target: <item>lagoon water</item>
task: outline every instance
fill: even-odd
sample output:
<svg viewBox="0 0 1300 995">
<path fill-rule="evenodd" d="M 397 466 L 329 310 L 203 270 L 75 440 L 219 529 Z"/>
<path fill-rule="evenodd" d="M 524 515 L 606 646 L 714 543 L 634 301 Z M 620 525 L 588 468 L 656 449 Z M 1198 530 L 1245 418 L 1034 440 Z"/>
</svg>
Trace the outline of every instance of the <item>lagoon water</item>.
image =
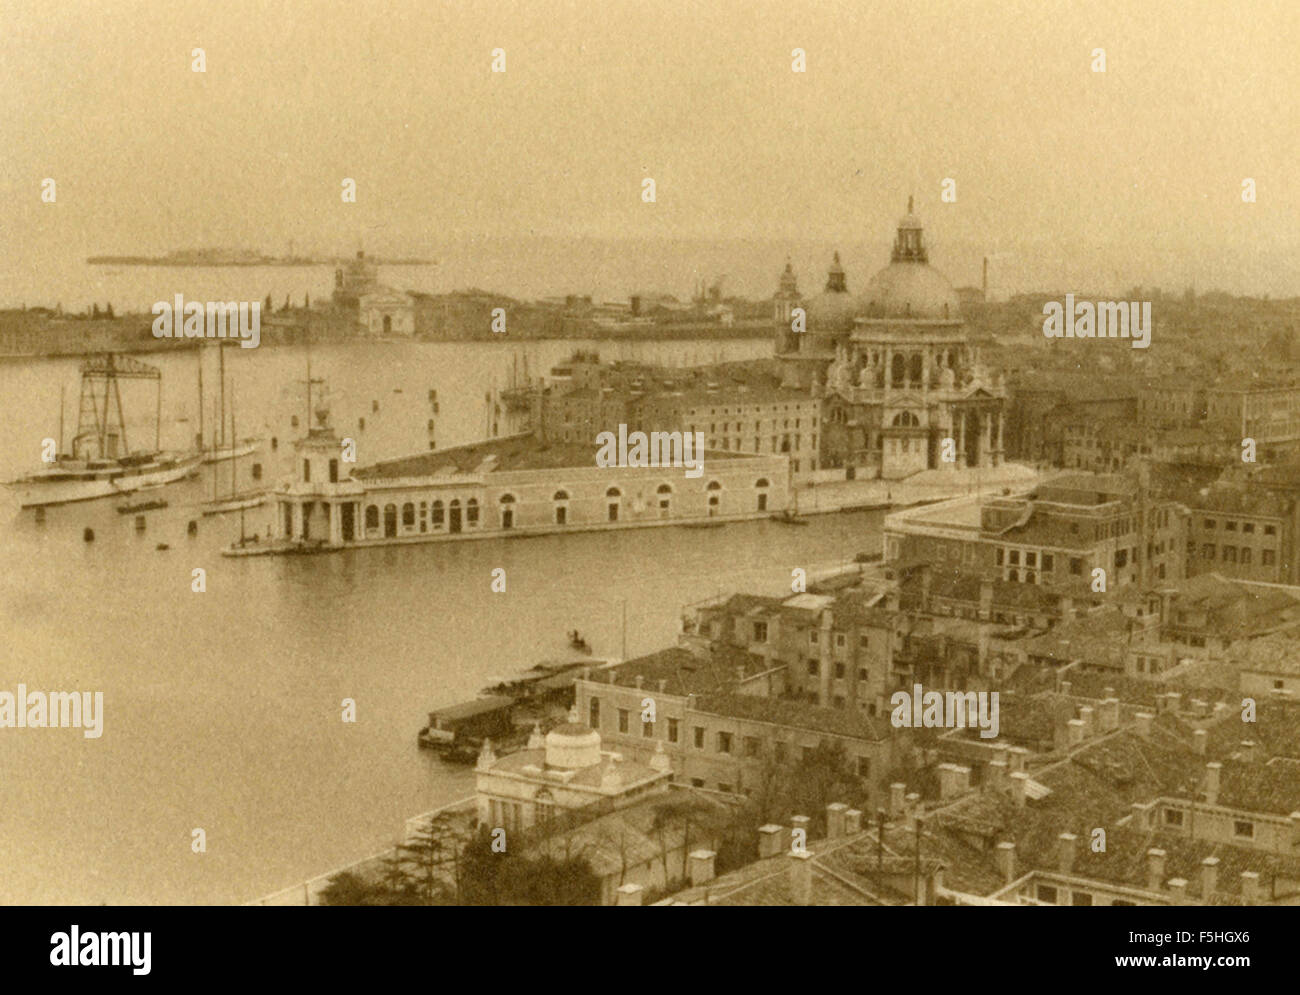
<svg viewBox="0 0 1300 995">
<path fill-rule="evenodd" d="M 564 652 L 565 631 L 579 628 L 600 657 L 622 654 L 624 600 L 628 654 L 649 652 L 674 641 L 683 605 L 730 590 L 782 591 L 793 567 L 839 560 L 879 545 L 880 513 L 821 516 L 802 529 L 762 521 L 709 530 L 669 529 L 352 550 L 325 557 L 228 559 L 218 553 L 240 530 L 239 514 L 202 519 L 195 506 L 213 487 L 209 466 L 200 479 L 159 490 L 171 506 L 148 514 L 143 534 L 107 500 L 50 509 L 43 524 L 11 502 L 0 507 L 0 690 L 103 691 L 103 737 L 87 740 L 78 729 L 0 729 L 0 901 L 7 903 L 228 903 L 252 900 L 391 845 L 405 818 L 472 793 L 472 770 L 443 765 L 414 739 L 429 709 L 467 698 L 489 683 Z M 508 384 L 513 369 L 543 372 L 579 347 L 598 348 L 604 357 L 688 362 L 765 356 L 767 341 L 361 345 L 311 350 L 312 377 L 327 380 L 332 421 L 357 439 L 361 463 L 426 448 L 430 416 L 439 448 L 483 437 L 490 418 L 484 394 Z M 281 444 L 239 462 L 240 487 L 249 487 L 253 462 L 272 483 L 287 470 L 294 413 L 305 418 L 305 349 L 227 351 L 227 377 L 235 384 L 238 435 L 265 430 Z M 75 359 L 0 363 L 0 479 L 39 467 L 40 439 L 58 435 L 59 387 L 66 388 L 65 438 L 76 421 L 78 372 Z M 194 354 L 141 357 L 164 370 L 162 443 L 179 447 L 197 428 L 197 374 Z M 152 441 L 153 384 L 134 381 L 123 390 L 132 445 Z M 491 569 L 507 569 L 507 593 L 490 592 Z M 246 514 L 246 531 L 264 531 L 266 510 Z M 356 700 L 357 723 L 341 722 L 342 699 Z M 206 569 L 206 593 L 191 592 L 193 568 Z M 206 831 L 207 853 L 190 851 L 195 827 Z M 217 464 L 217 488 L 228 489 L 231 463 Z M 437 390 L 439 412 L 431 415 L 428 391 Z M 211 354 L 204 386 L 217 383 Z M 190 519 L 199 519 L 198 536 L 185 533 Z"/>
</svg>

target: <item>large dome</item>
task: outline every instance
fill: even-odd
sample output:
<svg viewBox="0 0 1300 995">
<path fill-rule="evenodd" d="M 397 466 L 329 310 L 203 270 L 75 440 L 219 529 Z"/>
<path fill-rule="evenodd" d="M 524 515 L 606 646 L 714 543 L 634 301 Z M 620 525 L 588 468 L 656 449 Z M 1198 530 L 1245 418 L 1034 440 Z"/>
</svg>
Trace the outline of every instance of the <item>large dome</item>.
<svg viewBox="0 0 1300 995">
<path fill-rule="evenodd" d="M 899 221 L 896 240 L 889 265 L 877 273 L 869 282 L 859 300 L 861 316 L 870 319 L 960 320 L 959 300 L 948 279 L 929 265 L 921 221 L 913 212 L 913 201 L 909 198 L 907 214 Z"/>
<path fill-rule="evenodd" d="M 859 311 L 866 318 L 883 318 L 959 320 L 960 314 L 958 298 L 947 278 L 926 263 L 915 261 L 897 261 L 887 266 L 874 276 L 859 299 Z"/>
</svg>

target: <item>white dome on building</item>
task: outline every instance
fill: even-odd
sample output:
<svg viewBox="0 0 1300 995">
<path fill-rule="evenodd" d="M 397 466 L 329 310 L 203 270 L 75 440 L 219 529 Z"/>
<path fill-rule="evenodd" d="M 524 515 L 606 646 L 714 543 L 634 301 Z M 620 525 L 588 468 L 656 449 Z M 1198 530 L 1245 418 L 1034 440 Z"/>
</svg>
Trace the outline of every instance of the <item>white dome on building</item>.
<svg viewBox="0 0 1300 995">
<path fill-rule="evenodd" d="M 599 732 L 578 723 L 576 709 L 569 714 L 570 721 L 550 731 L 545 738 L 545 762 L 547 767 L 566 769 L 581 769 L 599 765 L 601 761 L 601 738 Z"/>
</svg>

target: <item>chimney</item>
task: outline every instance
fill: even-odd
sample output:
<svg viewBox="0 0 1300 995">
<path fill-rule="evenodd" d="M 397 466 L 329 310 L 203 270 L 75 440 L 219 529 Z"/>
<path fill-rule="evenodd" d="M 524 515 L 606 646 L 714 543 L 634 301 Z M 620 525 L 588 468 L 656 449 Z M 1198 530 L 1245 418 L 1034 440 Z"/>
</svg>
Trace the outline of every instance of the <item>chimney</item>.
<svg viewBox="0 0 1300 995">
<path fill-rule="evenodd" d="M 980 581 L 978 619 L 982 621 L 991 621 L 994 584 L 991 579 L 984 579 Z"/>
<path fill-rule="evenodd" d="M 1061 680 L 1059 683 L 1059 693 L 1068 697 L 1071 693 L 1072 687 L 1072 682 L 1065 680 Z"/>
<path fill-rule="evenodd" d="M 1026 784 L 1029 779 L 1028 775 L 1021 771 L 1017 771 L 1010 774 L 1012 790 L 1012 799 L 1017 807 L 1024 807 L 1026 799 Z"/>
<path fill-rule="evenodd" d="M 1115 689 L 1112 687 L 1103 687 L 1103 700 L 1108 700 L 1113 699 L 1119 701 L 1115 694 Z"/>
<path fill-rule="evenodd" d="M 1064 832 L 1058 835 L 1058 870 L 1062 873 L 1072 873 L 1077 852 L 1077 835 L 1069 832 Z"/>
<path fill-rule="evenodd" d="M 1119 726 L 1120 703 L 1118 697 L 1108 696 L 1100 702 L 1098 709 L 1098 716 L 1100 732 L 1105 733 L 1116 730 Z"/>
<path fill-rule="evenodd" d="M 969 790 L 969 780 L 970 768 L 950 763 L 938 764 L 940 787 L 940 799 L 946 799 L 951 798 Z"/>
<path fill-rule="evenodd" d="M 640 674 L 636 674 L 634 680 L 634 685 L 637 689 L 641 689 L 643 687 L 644 679 L 644 675 Z"/>
<path fill-rule="evenodd" d="M 801 838 L 803 843 L 802 849 L 806 849 L 806 845 L 810 837 L 809 829 L 810 821 L 810 817 L 803 815 L 796 815 L 791 818 L 792 837 L 791 840 L 791 847 L 793 851 L 796 847 L 795 840 Z M 802 831 L 801 837 L 796 836 L 796 831 Z"/>
<path fill-rule="evenodd" d="M 844 814 L 848 806 L 840 802 L 835 802 L 827 805 L 826 813 L 827 839 L 838 839 L 844 835 Z"/>
<path fill-rule="evenodd" d="M 660 693 L 664 693 L 666 690 L 668 681 L 667 678 L 660 678 L 658 681 L 658 689 Z"/>
<path fill-rule="evenodd" d="M 862 812 L 857 809 L 847 809 L 844 813 L 844 834 L 847 836 L 855 836 L 861 833 L 861 822 Z"/>
<path fill-rule="evenodd" d="M 1241 895 L 1244 902 L 1249 905 L 1257 905 L 1259 898 L 1259 873 L 1254 871 L 1243 871 L 1240 876 L 1241 888 Z"/>
<path fill-rule="evenodd" d="M 1181 905 L 1186 904 L 1187 896 L 1187 880 L 1180 878 L 1174 878 L 1167 881 L 1168 889 L 1175 904 Z"/>
<path fill-rule="evenodd" d="M 1175 713 L 1181 710 L 1181 693 L 1170 691 L 1166 696 L 1168 700 L 1168 707 L 1170 711 Z"/>
<path fill-rule="evenodd" d="M 1003 793 L 1007 790 L 1008 765 L 1005 760 L 998 759 L 989 762 L 986 766 L 985 786 L 986 790 L 996 793 Z"/>
<path fill-rule="evenodd" d="M 1070 746 L 1068 721 L 1063 714 L 1056 714 L 1053 725 L 1053 741 L 1052 748 L 1053 752 L 1062 752 Z"/>
<path fill-rule="evenodd" d="M 1135 730 L 1138 736 L 1145 739 L 1150 739 L 1152 728 L 1152 724 L 1154 716 L 1148 712 L 1140 712 L 1135 715 Z"/>
<path fill-rule="evenodd" d="M 1068 741 L 1070 745 L 1078 745 L 1083 741 L 1085 732 L 1085 725 L 1082 719 L 1072 719 L 1067 722 L 1068 732 Z"/>
<path fill-rule="evenodd" d="M 1095 734 L 1094 715 L 1094 709 L 1088 706 L 1084 706 L 1079 709 L 1079 719 L 1083 726 L 1082 734 L 1084 740 L 1089 739 Z"/>
<path fill-rule="evenodd" d="M 1163 849 L 1155 848 L 1149 848 L 1147 852 L 1146 868 L 1147 872 L 1147 890 L 1160 891 L 1164 880 L 1166 853 Z"/>
<path fill-rule="evenodd" d="M 633 883 L 627 883 L 616 888 L 617 894 L 616 906 L 641 906 L 643 899 L 643 890 L 641 885 Z"/>
<path fill-rule="evenodd" d="M 904 810 L 906 785 L 902 783 L 891 783 L 890 788 L 889 811 L 890 816 L 895 818 L 904 814 Z"/>
<path fill-rule="evenodd" d="M 1026 762 L 1030 752 L 1026 747 L 1014 746 L 1007 751 L 1010 758 L 1010 770 L 1013 772 L 1021 772 L 1025 770 Z"/>
<path fill-rule="evenodd" d="M 1253 763 L 1257 758 L 1257 744 L 1251 740 L 1240 742 L 1240 755 L 1242 760 L 1247 763 Z"/>
<path fill-rule="evenodd" d="M 915 791 L 907 794 L 905 801 L 905 808 L 907 812 L 909 824 L 914 824 L 915 819 L 921 808 L 921 795 Z"/>
<path fill-rule="evenodd" d="M 783 826 L 775 824 L 767 824 L 758 828 L 759 840 L 759 858 L 763 859 L 775 856 L 781 853 L 787 846 L 786 832 Z"/>
<path fill-rule="evenodd" d="M 792 852 L 788 857 L 788 876 L 791 901 L 796 905 L 806 906 L 812 904 L 812 866 L 813 854 L 809 851 Z"/>
<path fill-rule="evenodd" d="M 715 877 L 714 866 L 716 851 L 701 849 L 689 853 L 689 879 L 693 887 L 699 886 L 710 881 Z"/>
<path fill-rule="evenodd" d="M 1208 762 L 1206 766 L 1205 791 L 1206 805 L 1216 805 L 1220 788 L 1220 775 L 1222 764 L 1218 762 Z"/>
<path fill-rule="evenodd" d="M 1011 883 L 1016 878 L 1016 843 L 1009 841 L 1004 841 L 997 844 L 996 848 L 997 852 L 996 856 L 997 864 L 1005 884 Z"/>
<path fill-rule="evenodd" d="M 1193 742 L 1194 752 L 1199 755 L 1205 756 L 1208 737 L 1207 730 L 1203 729 L 1196 729 L 1193 733 Z"/>
<path fill-rule="evenodd" d="M 1217 882 L 1219 858 L 1210 855 L 1202 861 L 1201 886 L 1201 893 L 1202 905 L 1208 904 L 1208 900 L 1217 889 Z"/>
</svg>

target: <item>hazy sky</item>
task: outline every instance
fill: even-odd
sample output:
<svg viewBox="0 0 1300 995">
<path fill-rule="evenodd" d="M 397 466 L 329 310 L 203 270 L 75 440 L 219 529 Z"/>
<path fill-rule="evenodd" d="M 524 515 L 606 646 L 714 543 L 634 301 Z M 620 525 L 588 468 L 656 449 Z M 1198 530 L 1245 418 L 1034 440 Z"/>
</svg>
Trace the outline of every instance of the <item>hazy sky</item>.
<svg viewBox="0 0 1300 995">
<path fill-rule="evenodd" d="M 1300 120 L 1293 105 L 1300 88 L 1300 3 L 1103 2 L 891 2 L 672 0 L 556 3 L 400 2 L 1 2 L 0 228 L 9 264 L 105 252 L 158 252 L 195 244 L 350 249 L 360 240 L 376 252 L 435 252 L 455 236 L 544 234 L 878 244 L 884 254 L 908 194 L 915 192 L 937 262 L 959 282 L 975 281 L 982 253 L 1042 284 L 1109 279 L 1300 294 Z M 957 180 L 957 203 L 938 202 L 943 178 Z M 57 204 L 39 201 L 44 177 L 57 179 Z M 357 204 L 341 203 L 342 178 L 358 181 Z M 644 176 L 657 182 L 657 204 L 641 203 Z M 795 46 L 807 50 L 807 73 L 790 71 Z M 1258 203 L 1241 202 L 1244 177 L 1257 181 Z M 507 52 L 507 72 L 490 72 L 492 48 Z M 1107 72 L 1090 72 L 1091 51 L 1105 48 Z M 205 48 L 207 73 L 190 71 L 195 46 Z"/>
</svg>

